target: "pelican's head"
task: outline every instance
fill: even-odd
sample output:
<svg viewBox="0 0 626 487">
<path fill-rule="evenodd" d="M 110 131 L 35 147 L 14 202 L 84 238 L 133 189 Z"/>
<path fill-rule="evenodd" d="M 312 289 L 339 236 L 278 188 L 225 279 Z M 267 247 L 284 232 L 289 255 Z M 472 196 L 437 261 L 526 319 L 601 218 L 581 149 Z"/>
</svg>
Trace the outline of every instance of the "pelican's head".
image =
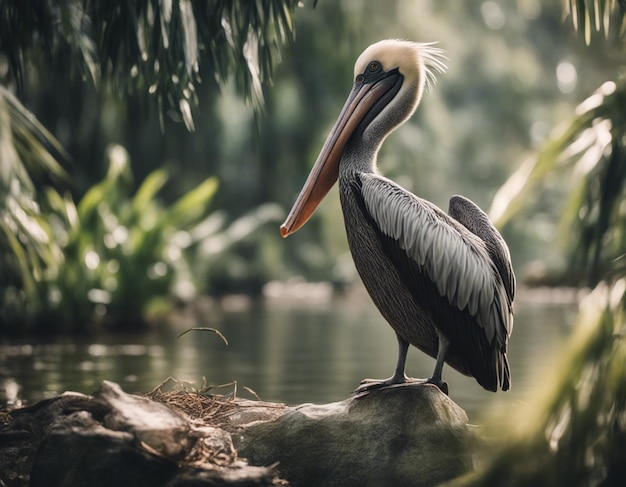
<svg viewBox="0 0 626 487">
<path fill-rule="evenodd" d="M 419 104 L 425 87 L 431 87 L 436 79 L 434 75 L 445 71 L 443 51 L 433 46 L 433 43 L 419 43 L 402 40 L 383 40 L 369 46 L 357 59 L 354 69 L 354 90 L 361 90 L 369 86 L 373 87 L 380 81 L 387 79 L 386 83 L 390 85 L 389 91 L 383 95 L 377 103 L 372 105 L 366 118 L 369 126 L 364 128 L 364 137 L 370 133 L 379 144 L 392 130 L 411 116 Z"/>
<path fill-rule="evenodd" d="M 281 227 L 281 233 L 284 238 L 304 225 L 324 197 L 337 180 L 340 161 L 347 143 L 354 136 L 374 153 L 389 133 L 413 114 L 421 98 L 424 88 L 434 83 L 436 73 L 445 71 L 443 50 L 433 47 L 433 43 L 421 43 L 399 40 L 383 40 L 370 46 L 360 55 L 355 64 L 353 88 L 310 173 L 288 217 Z"/>
</svg>

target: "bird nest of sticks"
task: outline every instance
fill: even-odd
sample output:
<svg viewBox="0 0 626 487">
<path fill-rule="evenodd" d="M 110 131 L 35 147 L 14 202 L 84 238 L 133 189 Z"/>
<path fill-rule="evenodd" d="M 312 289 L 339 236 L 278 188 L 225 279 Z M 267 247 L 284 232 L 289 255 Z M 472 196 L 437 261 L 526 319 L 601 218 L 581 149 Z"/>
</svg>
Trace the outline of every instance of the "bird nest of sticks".
<svg viewBox="0 0 626 487">
<path fill-rule="evenodd" d="M 247 387 L 240 388 L 236 382 L 212 386 L 203 381 L 202 387 L 195 387 L 191 384 L 170 377 L 145 395 L 153 400 L 159 402 L 184 415 L 189 421 L 199 439 L 186 459 L 185 463 L 206 468 L 207 464 L 222 467 L 241 468 L 245 463 L 238 456 L 231 435 L 241 430 L 243 426 L 241 418 L 249 418 L 245 422 L 254 421 L 257 409 L 263 409 L 264 419 L 279 415 L 287 408 L 286 404 L 262 402 L 257 394 Z M 241 398 L 237 395 L 241 388 L 254 399 Z M 280 479 L 275 479 L 274 485 L 284 485 Z"/>
</svg>

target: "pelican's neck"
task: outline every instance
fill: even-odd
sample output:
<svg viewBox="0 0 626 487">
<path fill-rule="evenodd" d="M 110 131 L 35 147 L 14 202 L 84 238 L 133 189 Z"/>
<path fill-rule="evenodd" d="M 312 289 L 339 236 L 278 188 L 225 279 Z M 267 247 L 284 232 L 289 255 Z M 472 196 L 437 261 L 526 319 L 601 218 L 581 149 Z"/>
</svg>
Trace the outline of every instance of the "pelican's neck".
<svg viewBox="0 0 626 487">
<path fill-rule="evenodd" d="M 339 168 L 339 179 L 352 175 L 356 173 L 377 173 L 377 157 L 382 143 L 382 139 L 373 143 L 365 140 L 357 133 L 347 143 L 341 158 Z"/>
</svg>

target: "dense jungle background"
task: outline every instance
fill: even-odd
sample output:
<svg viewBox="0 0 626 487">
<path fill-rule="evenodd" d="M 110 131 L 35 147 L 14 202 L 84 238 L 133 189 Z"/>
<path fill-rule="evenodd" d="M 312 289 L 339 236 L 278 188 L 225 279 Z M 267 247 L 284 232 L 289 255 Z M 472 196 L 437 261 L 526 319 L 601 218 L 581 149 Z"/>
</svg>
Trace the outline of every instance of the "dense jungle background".
<svg viewBox="0 0 626 487">
<path fill-rule="evenodd" d="M 510 356 L 518 382 L 511 396 L 494 399 L 464 377 L 450 378 L 452 397 L 473 415 L 485 414 L 488 405 L 501 404 L 502 418 L 489 421 L 499 442 L 476 474 L 458 485 L 502 485 L 513 477 L 519 485 L 622 485 L 626 447 L 626 347 L 624 343 L 626 296 L 626 8 L 625 0 L 503 1 L 408 0 L 372 1 L 283 0 L 233 1 L 154 0 L 97 2 L 83 0 L 0 0 L 0 394 L 2 402 L 14 406 L 74 388 L 88 391 L 104 378 L 140 388 L 171 375 L 250 377 L 267 399 L 288 401 L 337 400 L 375 365 L 385 366 L 395 351 L 393 336 L 364 293 L 349 294 L 360 285 L 347 248 L 336 188 L 307 226 L 285 241 L 278 231 L 352 85 L 353 62 L 367 45 L 388 37 L 435 43 L 446 52 L 448 69 L 425 96 L 415 116 L 385 142 L 379 158 L 380 172 L 445 209 L 452 194 L 464 194 L 487 211 L 508 242 L 520 290 Z M 211 348 L 216 336 L 175 339 L 184 326 L 219 325 L 232 344 L 226 352 Z M 567 295 L 568 308 L 545 304 Z M 351 295 L 347 308 L 334 298 Z"/>
<path fill-rule="evenodd" d="M 408 125 L 393 135 L 380 156 L 380 171 L 443 208 L 452 194 L 467 195 L 496 218 L 511 248 L 514 264 L 521 281 L 577 285 L 594 284 L 623 249 L 623 207 L 623 172 L 606 152 L 608 147 L 624 144 L 614 134 L 624 115 L 612 112 L 604 122 L 580 103 L 604 86 L 604 108 L 619 106 L 624 47 L 620 37 L 619 8 L 593 11 L 583 13 L 577 33 L 566 3 L 523 0 L 512 2 L 397 2 L 152 2 L 100 4 L 87 2 L 2 2 L 0 45 L 2 192 L 2 266 L 0 295 L 3 334 L 28 329 L 78 331 L 94 325 L 118 328 L 141 327 L 177 302 L 193 300 L 198 294 L 260 293 L 267 282 L 301 276 L 308 280 L 333 282 L 338 287 L 357 281 L 345 241 L 337 198 L 329 198 L 320 215 L 287 245 L 276 229 L 295 196 L 351 86 L 353 62 L 365 46 L 382 38 L 397 37 L 437 43 L 448 54 L 448 68 Z M 497 190 L 515 172 L 517 179 L 494 201 Z M 565 138 L 561 132 L 566 124 L 578 124 Z"/>
</svg>

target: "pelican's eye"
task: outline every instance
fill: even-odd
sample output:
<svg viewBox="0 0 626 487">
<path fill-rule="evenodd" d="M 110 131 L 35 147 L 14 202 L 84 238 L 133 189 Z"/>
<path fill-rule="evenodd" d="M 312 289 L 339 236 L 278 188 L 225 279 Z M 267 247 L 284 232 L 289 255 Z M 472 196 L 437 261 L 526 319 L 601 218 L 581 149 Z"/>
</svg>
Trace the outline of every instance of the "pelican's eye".
<svg viewBox="0 0 626 487">
<path fill-rule="evenodd" d="M 360 84 L 367 82 L 373 81 L 374 79 L 379 77 L 379 75 L 382 71 L 382 66 L 380 62 L 376 61 L 370 62 L 362 73 L 356 76 L 355 83 Z"/>
</svg>

